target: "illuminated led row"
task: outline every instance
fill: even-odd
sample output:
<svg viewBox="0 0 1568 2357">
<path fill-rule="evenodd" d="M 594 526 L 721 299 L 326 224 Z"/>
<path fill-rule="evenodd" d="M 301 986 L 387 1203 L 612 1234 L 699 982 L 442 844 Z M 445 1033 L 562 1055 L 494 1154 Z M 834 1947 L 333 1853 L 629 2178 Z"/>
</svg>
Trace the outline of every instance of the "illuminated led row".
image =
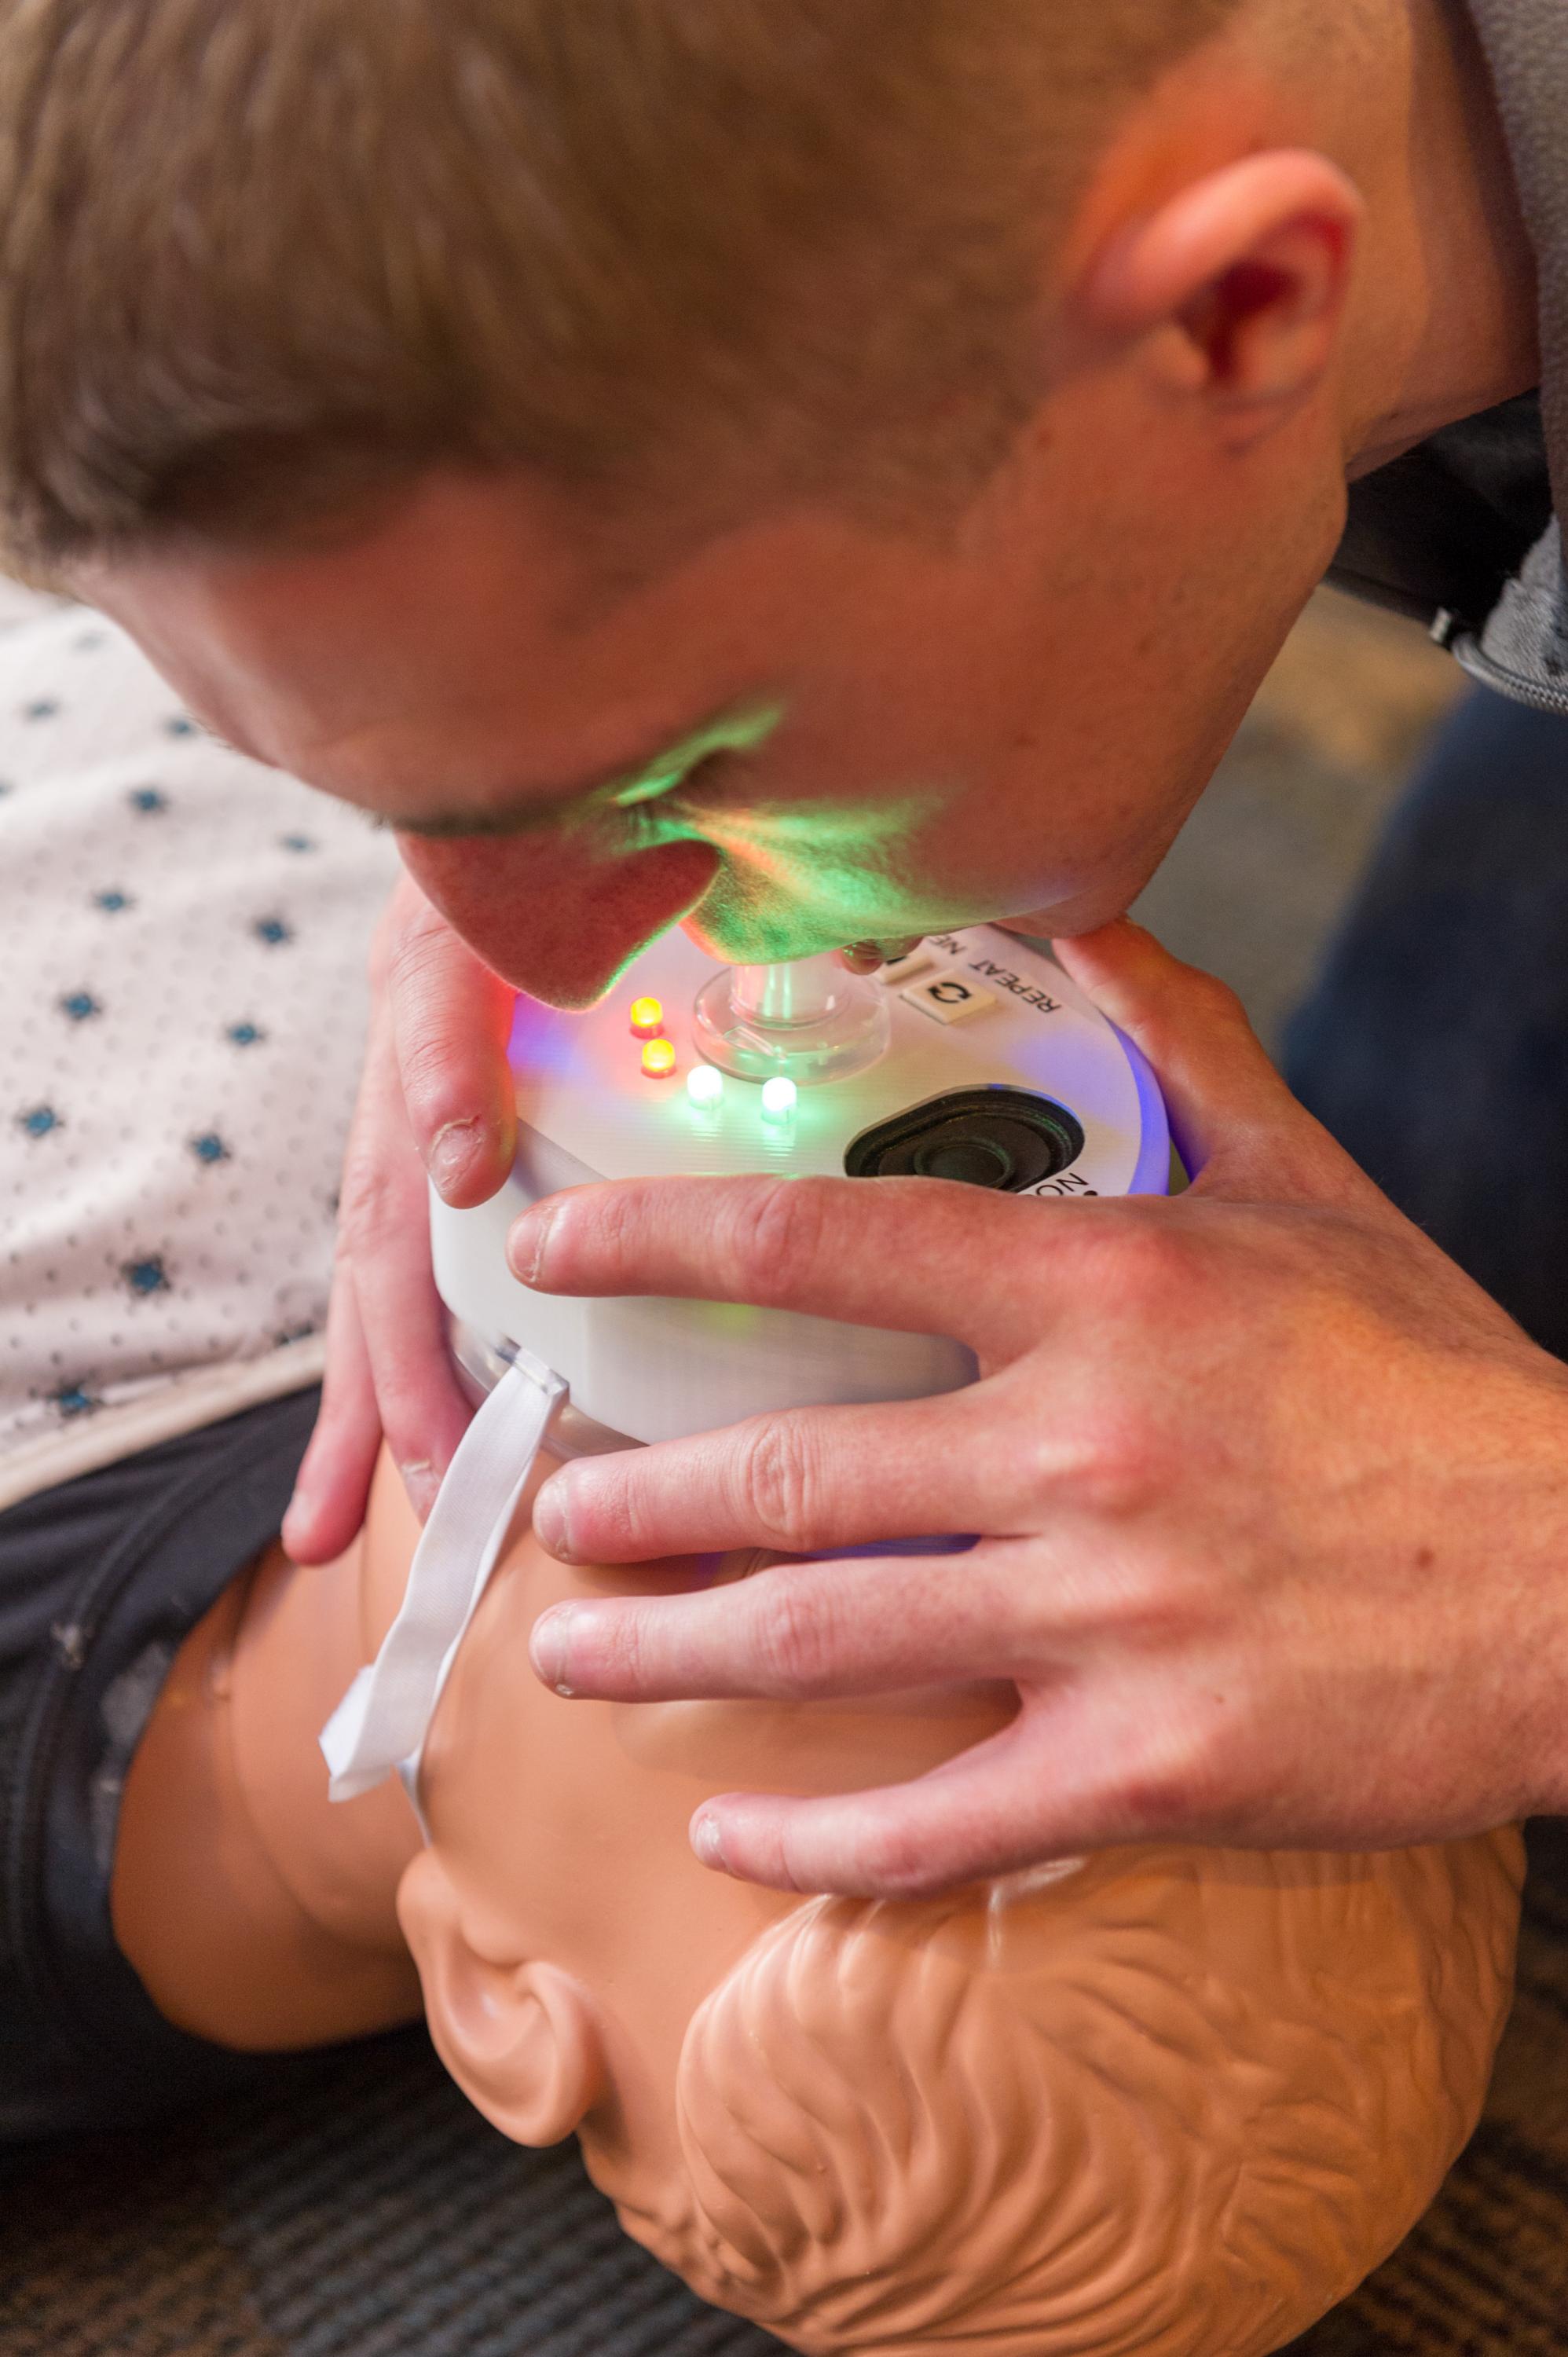
<svg viewBox="0 0 1568 2357">
<path fill-rule="evenodd" d="M 673 1076 L 678 1066 L 675 1045 L 663 1035 L 664 1006 L 657 997 L 646 996 L 634 1000 L 630 1012 L 630 1029 L 643 1043 L 640 1060 L 644 1075 L 660 1081 Z M 794 1081 L 779 1075 L 765 1082 L 761 1093 L 761 1117 L 773 1126 L 785 1126 L 794 1119 L 799 1093 Z M 725 1076 L 716 1067 L 699 1061 L 687 1075 L 687 1095 L 692 1105 L 702 1112 L 714 1112 L 722 1104 L 725 1095 Z"/>
</svg>

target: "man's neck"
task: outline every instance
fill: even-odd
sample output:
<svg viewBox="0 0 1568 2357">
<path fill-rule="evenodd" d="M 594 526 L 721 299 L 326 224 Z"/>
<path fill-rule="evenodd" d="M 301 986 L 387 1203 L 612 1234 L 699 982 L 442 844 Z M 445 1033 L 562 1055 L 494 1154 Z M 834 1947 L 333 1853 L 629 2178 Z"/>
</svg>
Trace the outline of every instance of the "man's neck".
<svg viewBox="0 0 1568 2357">
<path fill-rule="evenodd" d="M 1494 91 L 1474 28 L 1459 0 L 1389 0 L 1369 17 L 1368 38 L 1380 51 L 1373 70 L 1364 59 L 1348 78 L 1338 155 L 1368 199 L 1367 229 L 1348 332 L 1345 404 L 1347 465 L 1351 476 L 1364 474 L 1448 424 L 1535 386 L 1540 368 L 1534 256 L 1525 230 Z"/>
</svg>

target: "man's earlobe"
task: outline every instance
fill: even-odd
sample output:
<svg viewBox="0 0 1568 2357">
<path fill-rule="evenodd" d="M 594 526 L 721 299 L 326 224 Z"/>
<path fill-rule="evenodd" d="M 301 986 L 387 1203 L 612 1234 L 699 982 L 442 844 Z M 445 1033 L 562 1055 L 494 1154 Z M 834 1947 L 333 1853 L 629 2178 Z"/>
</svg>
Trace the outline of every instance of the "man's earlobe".
<svg viewBox="0 0 1568 2357">
<path fill-rule="evenodd" d="M 575 2129 L 604 2092 L 605 2072 L 596 2010 L 588 1993 L 569 1975 L 545 1962 L 495 1962 L 478 1953 L 466 1938 L 458 1899 L 437 1856 L 426 1850 L 407 1867 L 398 1891 L 399 1917 L 421 1976 L 431 2037 L 446 2068 L 475 2106 L 510 2139 L 533 2147 L 556 2144 Z"/>
</svg>

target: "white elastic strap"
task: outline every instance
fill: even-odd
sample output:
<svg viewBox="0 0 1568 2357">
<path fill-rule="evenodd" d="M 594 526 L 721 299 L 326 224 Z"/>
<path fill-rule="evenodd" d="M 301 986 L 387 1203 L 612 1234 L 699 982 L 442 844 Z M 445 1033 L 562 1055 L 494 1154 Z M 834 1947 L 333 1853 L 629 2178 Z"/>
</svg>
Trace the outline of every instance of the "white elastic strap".
<svg viewBox="0 0 1568 2357">
<path fill-rule="evenodd" d="M 420 1754 L 453 1661 L 499 1556 L 536 1458 L 567 1389 L 563 1378 L 522 1351 L 478 1412 L 452 1460 L 413 1559 L 403 1604 L 373 1663 L 360 1672 L 320 1735 L 320 1746 L 330 1772 L 329 1795 L 334 1803 L 352 1799 L 380 1784 L 396 1768 L 413 1791 Z"/>
</svg>

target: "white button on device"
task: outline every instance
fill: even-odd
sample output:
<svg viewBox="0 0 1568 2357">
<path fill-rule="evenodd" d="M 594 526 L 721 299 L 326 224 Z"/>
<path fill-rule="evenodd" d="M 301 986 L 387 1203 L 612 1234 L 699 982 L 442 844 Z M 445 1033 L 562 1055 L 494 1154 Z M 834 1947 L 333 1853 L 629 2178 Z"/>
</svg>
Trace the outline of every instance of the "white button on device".
<svg viewBox="0 0 1568 2357">
<path fill-rule="evenodd" d="M 902 999 L 936 1021 L 947 1025 L 961 1022 L 997 1007 L 995 996 L 973 983 L 956 971 L 950 971 L 901 991 Z"/>
<path fill-rule="evenodd" d="M 918 976 L 931 974 L 940 963 L 939 954 L 922 944 L 900 959 L 887 963 L 882 969 L 879 978 L 890 987 L 900 989 Z"/>
</svg>

